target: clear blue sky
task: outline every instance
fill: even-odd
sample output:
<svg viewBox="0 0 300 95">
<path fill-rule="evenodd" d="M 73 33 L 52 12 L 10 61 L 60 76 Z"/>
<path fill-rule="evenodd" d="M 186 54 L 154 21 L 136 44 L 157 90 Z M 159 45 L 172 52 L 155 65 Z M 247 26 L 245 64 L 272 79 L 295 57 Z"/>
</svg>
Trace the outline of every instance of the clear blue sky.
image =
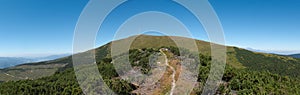
<svg viewBox="0 0 300 95">
<path fill-rule="evenodd" d="M 89 0 L 0 0 L 0 56 L 39 56 L 53 54 L 68 53 L 72 52 L 72 46 L 73 34 L 76 23 L 81 12 Z M 232 45 L 244 48 L 251 48 L 285 54 L 288 53 L 300 53 L 300 44 L 297 43 L 300 41 L 300 11 L 299 13 L 300 5 L 300 0 L 209 0 L 219 17 L 224 29 L 226 41 L 227 45 Z M 193 35 L 198 39 L 207 40 L 207 37 L 203 31 L 202 27 L 194 27 L 192 31 Z M 106 35 L 112 35 L 111 29 L 105 28 L 104 31 L 108 31 L 102 35 L 98 36 L 97 45 L 101 45 L 109 41 L 109 39 L 104 37 Z M 122 20 L 122 18 L 114 18 L 113 13 L 110 19 L 115 19 L 108 22 L 107 27 Z M 182 9 L 175 7 L 173 10 L 181 13 Z M 128 15 L 135 12 L 124 11 L 124 15 Z M 193 20 L 193 18 L 181 19 L 187 22 Z M 142 3 L 139 7 L 144 7 Z M 192 24 L 196 24 L 198 23 L 190 22 Z M 171 5 L 166 7 L 173 7 Z M 201 34 L 197 32 L 202 31 Z M 199 29 L 196 33 L 196 29 Z"/>
</svg>

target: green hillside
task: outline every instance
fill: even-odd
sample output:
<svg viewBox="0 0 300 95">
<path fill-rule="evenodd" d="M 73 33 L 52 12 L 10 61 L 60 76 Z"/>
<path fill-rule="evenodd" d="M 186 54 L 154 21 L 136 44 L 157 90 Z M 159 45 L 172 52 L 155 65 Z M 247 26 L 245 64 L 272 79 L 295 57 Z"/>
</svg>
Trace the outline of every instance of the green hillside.
<svg viewBox="0 0 300 95">
<path fill-rule="evenodd" d="M 300 80 L 298 80 L 300 73 L 300 60 L 295 58 L 276 55 L 252 52 L 244 49 L 233 47 L 227 47 L 227 64 L 222 84 L 221 83 L 217 93 L 224 94 L 266 94 L 279 95 L 300 94 Z M 28 79 L 11 79 L 4 75 L 0 77 L 0 81 L 5 81 L 0 84 L 0 94 L 16 95 L 23 94 L 59 94 L 69 95 L 72 94 L 83 94 L 78 84 L 73 70 L 71 57 L 67 57 L 56 60 L 38 63 L 34 63 L 21 65 L 11 68 L 0 70 L 0 76 L 4 72 L 11 72 L 10 74 L 16 77 L 28 77 Z M 149 55 L 155 52 L 159 52 L 158 49 L 165 47 L 171 49 L 177 45 L 168 37 L 164 36 L 153 36 L 143 35 L 137 37 L 131 45 L 130 56 L 131 64 L 139 68 L 144 73 L 148 73 L 150 69 L 147 63 Z M 117 93 L 124 95 L 132 94 L 131 92 L 139 88 L 125 80 L 119 79 L 119 77 L 110 61 L 111 61 L 110 55 L 111 43 L 105 45 L 95 49 L 97 64 L 101 75 L 105 78 L 105 82 Z M 201 60 L 206 60 L 201 65 L 198 78 L 199 86 L 194 90 L 192 94 L 200 94 L 210 68 L 210 43 L 204 41 L 196 40 L 196 42 L 200 52 Z M 39 76 L 35 73 L 23 74 L 22 70 L 35 70 L 37 72 L 46 74 L 50 76 Z M 175 39 L 186 40 L 190 40 L 189 38 L 177 37 L 171 37 Z M 132 37 L 116 41 L 119 42 L 127 41 L 134 38 Z M 40 67 L 55 68 L 54 70 L 46 70 Z M 170 53 L 174 53 L 174 56 L 179 56 L 175 49 Z M 95 50 L 92 50 L 84 53 L 90 53 Z M 16 68 L 19 68 L 17 73 Z M 138 56 L 143 55 L 145 56 Z M 20 81 L 13 81 L 18 80 Z"/>
<path fill-rule="evenodd" d="M 243 66 L 244 66 L 251 70 L 260 71 L 269 71 L 269 72 L 285 76 L 298 77 L 300 76 L 300 72 L 299 70 L 300 66 L 299 61 L 300 63 L 300 59 L 296 59 L 296 58 L 282 56 L 278 55 L 270 54 L 257 53 L 253 52 L 238 48 L 235 48 L 236 56 L 236 57 L 241 64 L 242 62 Z"/>
</svg>

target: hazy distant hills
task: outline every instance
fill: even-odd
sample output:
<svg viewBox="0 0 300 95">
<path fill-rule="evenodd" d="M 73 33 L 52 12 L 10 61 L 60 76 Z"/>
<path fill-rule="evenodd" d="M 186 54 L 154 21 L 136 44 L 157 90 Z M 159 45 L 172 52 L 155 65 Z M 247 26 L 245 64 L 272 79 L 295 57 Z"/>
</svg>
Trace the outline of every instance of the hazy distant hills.
<svg viewBox="0 0 300 95">
<path fill-rule="evenodd" d="M 250 51 L 263 53 L 272 54 L 276 55 L 285 56 L 296 58 L 300 58 L 300 54 L 292 54 L 288 55 L 275 53 L 271 53 L 270 51 L 260 50 L 251 48 L 247 48 L 245 49 Z"/>
<path fill-rule="evenodd" d="M 296 58 L 300 58 L 300 54 L 291 54 L 293 55 L 288 55 L 288 56 Z"/>
<path fill-rule="evenodd" d="M 65 57 L 68 56 L 72 55 L 70 54 L 60 54 L 56 55 L 52 55 L 44 57 L 41 57 L 31 58 L 35 60 L 35 62 L 45 61 L 52 60 Z"/>
<path fill-rule="evenodd" d="M 32 59 L 27 58 L 15 57 L 0 57 L 0 68 L 4 68 L 13 66 L 18 65 L 23 63 L 27 63 L 35 61 Z"/>
<path fill-rule="evenodd" d="M 43 61 L 52 60 L 68 56 L 71 54 L 60 54 L 58 55 L 52 55 L 44 57 L 29 58 L 19 57 L 0 57 L 0 69 L 3 68 L 11 67 L 14 66 L 26 63 L 37 62 Z"/>
</svg>

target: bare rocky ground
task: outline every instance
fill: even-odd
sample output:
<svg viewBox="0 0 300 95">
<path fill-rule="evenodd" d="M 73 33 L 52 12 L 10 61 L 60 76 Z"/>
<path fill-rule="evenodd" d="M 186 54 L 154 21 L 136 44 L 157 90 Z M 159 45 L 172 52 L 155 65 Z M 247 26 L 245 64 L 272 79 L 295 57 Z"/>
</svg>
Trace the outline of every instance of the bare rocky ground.
<svg viewBox="0 0 300 95">
<path fill-rule="evenodd" d="M 191 82 L 191 80 L 196 80 L 193 78 L 197 78 L 194 76 L 190 76 L 192 75 L 186 67 L 181 66 L 181 62 L 185 62 L 176 57 L 169 57 L 174 55 L 170 52 L 164 52 L 167 53 L 171 53 L 166 55 L 161 53 L 161 54 L 156 62 L 156 64 L 151 68 L 151 72 L 147 78 L 136 77 L 137 80 L 138 78 L 138 81 L 130 82 L 134 84 L 139 88 L 136 90 L 132 91 L 133 94 L 142 95 L 180 95 L 184 94 L 191 93 L 190 89 L 194 87 L 196 83 L 197 82 Z M 134 70 L 133 71 L 132 69 L 131 74 L 127 74 L 128 76 L 122 76 L 123 79 L 130 79 L 127 77 L 130 76 L 135 75 Z M 168 58 L 166 57 L 169 56 Z"/>
<path fill-rule="evenodd" d="M 135 70 L 131 70 L 129 74 L 126 74 L 127 76 L 121 76 L 123 80 L 124 79 L 129 79 L 128 76 L 133 76 L 137 77 L 136 78 L 136 80 L 131 80 L 132 84 L 133 84 L 139 87 L 138 89 L 133 91 L 132 93 L 139 95 L 154 95 L 154 92 L 156 92 L 157 88 L 161 88 L 162 84 L 161 81 L 160 83 L 162 77 L 166 76 L 166 74 L 161 72 L 169 71 L 165 63 L 165 61 L 167 61 L 164 56 L 160 55 L 158 58 L 158 60 L 153 65 L 151 69 L 151 73 L 147 76 L 144 76 L 148 78 L 144 78 L 140 76 L 135 75 L 136 73 L 136 71 L 134 71 L 140 69 L 135 67 Z"/>
</svg>

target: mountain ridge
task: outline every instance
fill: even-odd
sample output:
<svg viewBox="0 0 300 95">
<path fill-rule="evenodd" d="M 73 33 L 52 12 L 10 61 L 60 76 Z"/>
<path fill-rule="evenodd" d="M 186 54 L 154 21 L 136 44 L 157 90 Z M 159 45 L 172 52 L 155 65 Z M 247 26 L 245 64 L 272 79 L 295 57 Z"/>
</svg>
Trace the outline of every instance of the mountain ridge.
<svg viewBox="0 0 300 95">
<path fill-rule="evenodd" d="M 112 43 L 116 42 L 117 43 L 126 43 L 131 40 L 135 40 L 131 43 L 130 49 L 152 48 L 159 48 L 165 46 L 172 46 L 176 47 L 176 46 L 175 42 L 170 38 L 178 39 L 182 41 L 186 41 L 195 40 L 196 43 L 198 47 L 199 52 L 202 54 L 210 56 L 210 52 L 211 44 L 210 42 L 203 41 L 190 38 L 181 37 L 173 36 L 162 36 L 142 35 L 135 35 L 137 36 L 133 36 L 126 38 L 122 39 L 113 41 L 106 44 L 97 48 L 84 52 L 77 54 L 88 53 L 95 53 L 96 57 L 95 55 L 96 60 L 100 60 L 104 58 L 105 57 L 110 56 L 110 52 Z M 292 68 L 291 68 L 294 72 L 296 69 L 300 69 L 300 60 L 289 57 L 279 56 L 279 55 L 254 52 L 244 49 L 236 47 L 230 46 L 226 46 L 227 52 L 227 64 L 231 65 L 232 67 L 240 69 L 251 69 L 260 71 L 263 70 L 270 71 L 274 73 L 281 74 L 280 72 L 277 72 L 277 70 L 273 69 L 274 65 L 270 65 L 269 67 L 265 67 L 263 68 L 257 65 L 266 64 L 270 64 L 265 60 L 261 62 L 257 62 L 253 59 L 250 58 L 253 56 L 260 56 L 264 57 L 267 59 L 277 59 L 281 61 L 277 62 L 269 61 L 271 62 L 282 65 L 286 65 L 286 63 L 279 63 L 282 62 L 289 62 L 290 66 L 297 66 Z M 68 56 L 64 58 L 60 58 L 52 61 L 39 62 L 35 63 L 27 63 L 19 66 L 21 66 L 42 65 L 53 64 L 58 64 L 62 66 L 67 66 L 67 68 L 73 67 L 72 66 L 72 60 L 71 56 Z M 283 73 L 283 75 L 299 76 L 298 73 L 294 74 L 294 75 L 290 73 L 287 74 Z M 9 71 L 9 69 L 19 68 L 18 67 L 17 65 L 17 67 L 11 68 L 6 68 L 5 71 Z M 243 53 L 251 54 L 252 56 L 249 56 L 242 54 Z M 247 58 L 252 60 L 245 61 L 242 59 L 244 59 Z M 58 68 L 54 68 L 58 70 L 59 70 L 59 68 L 65 68 L 63 67 L 58 67 Z M 281 68 L 280 71 L 284 71 L 285 68 Z M 259 68 L 262 70 L 256 69 L 254 68 Z M 296 65 L 294 64 L 296 61 Z M 279 70 L 277 67 L 275 68 Z"/>
<path fill-rule="evenodd" d="M 293 94 L 300 93 L 298 89 L 300 85 L 295 85 L 300 83 L 299 77 L 300 73 L 298 70 L 300 69 L 300 59 L 278 55 L 255 52 L 236 47 L 227 47 L 227 62 L 225 72 L 220 85 L 220 88 L 218 88 L 217 93 L 222 94 L 266 94 Z M 83 94 L 83 93 L 77 81 L 72 62 L 72 56 L 71 56 L 49 61 L 34 63 L 30 63 L 17 66 L 13 68 L 8 68 L 0 71 L 0 89 L 0 94 L 4 93 L 17 94 L 28 93 L 51 94 L 55 93 L 62 94 Z M 140 36 L 117 40 L 117 42 L 122 43 L 134 39 L 129 52 L 130 62 L 135 68 L 139 68 L 144 74 L 153 69 L 148 67 L 147 58 L 154 52 L 161 48 L 168 48 L 173 55 L 176 55 L 174 60 L 178 60 L 180 55 L 175 47 L 176 45 L 169 37 L 140 35 Z M 122 95 L 131 95 L 133 91 L 139 92 L 139 85 L 134 84 L 120 78 L 119 74 L 116 72 L 110 54 L 113 41 L 97 48 L 77 54 L 80 55 L 88 55 L 91 53 L 96 55 L 94 56 L 82 56 L 85 58 L 91 58 L 95 57 L 99 72 L 111 89 Z M 192 95 L 200 95 L 202 87 L 207 79 L 210 67 L 211 56 L 210 55 L 210 44 L 212 43 L 196 40 L 197 46 L 202 46 L 198 48 L 200 52 L 199 56 L 202 62 L 199 71 L 197 88 L 192 93 Z M 169 84 L 168 76 L 166 76 L 161 80 L 163 86 L 159 89 L 154 91 L 160 93 L 167 93 Z M 173 37 L 182 40 L 189 39 L 191 38 Z M 173 66 L 175 67 L 180 66 L 174 61 Z M 13 78 L 8 76 L 18 77 L 22 79 Z M 9 88 L 17 89 L 19 90 L 4 89 Z M 167 72 L 165 75 L 169 75 Z M 25 89 L 25 92 L 21 91 Z"/>
<path fill-rule="evenodd" d="M 300 54 L 293 54 L 289 55 L 285 55 L 287 56 L 296 58 L 300 58 Z"/>
</svg>

